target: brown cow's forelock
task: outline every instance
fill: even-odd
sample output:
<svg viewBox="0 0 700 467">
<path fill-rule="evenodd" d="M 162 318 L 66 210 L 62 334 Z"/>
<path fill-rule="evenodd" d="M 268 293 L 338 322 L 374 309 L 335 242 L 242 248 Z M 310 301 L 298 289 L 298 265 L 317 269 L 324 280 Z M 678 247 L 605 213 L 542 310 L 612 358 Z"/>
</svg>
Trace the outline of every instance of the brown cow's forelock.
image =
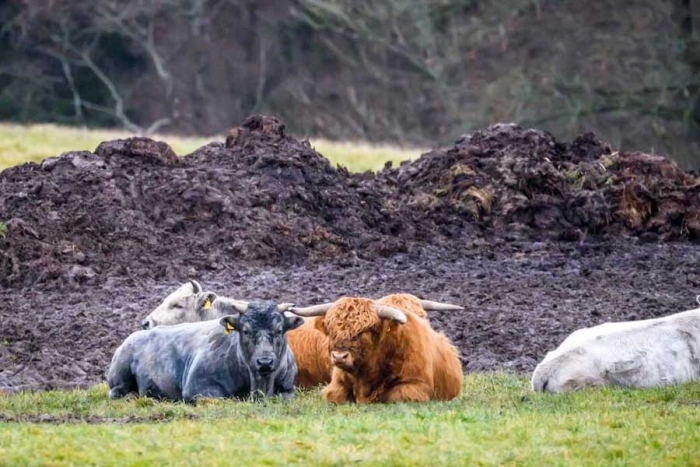
<svg viewBox="0 0 700 467">
<path fill-rule="evenodd" d="M 345 341 L 351 341 L 364 332 L 370 329 L 381 325 L 381 320 L 372 306 L 374 302 L 370 299 L 358 298 L 341 298 L 330 308 L 324 317 L 324 325 L 332 342 Z"/>
</svg>

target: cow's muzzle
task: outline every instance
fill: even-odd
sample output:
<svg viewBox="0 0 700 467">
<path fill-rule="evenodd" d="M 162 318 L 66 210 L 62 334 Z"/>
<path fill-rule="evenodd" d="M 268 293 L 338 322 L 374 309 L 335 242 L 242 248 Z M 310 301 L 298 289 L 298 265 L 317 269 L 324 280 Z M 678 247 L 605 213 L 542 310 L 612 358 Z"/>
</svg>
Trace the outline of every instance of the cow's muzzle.
<svg viewBox="0 0 700 467">
<path fill-rule="evenodd" d="M 333 365 L 342 369 L 349 370 L 352 368 L 352 359 L 349 351 L 343 350 L 339 351 L 331 351 L 331 360 Z"/>
<path fill-rule="evenodd" d="M 270 374 L 274 370 L 274 366 L 275 360 L 272 356 L 263 356 L 256 359 L 257 372 L 262 375 L 266 375 Z"/>
</svg>

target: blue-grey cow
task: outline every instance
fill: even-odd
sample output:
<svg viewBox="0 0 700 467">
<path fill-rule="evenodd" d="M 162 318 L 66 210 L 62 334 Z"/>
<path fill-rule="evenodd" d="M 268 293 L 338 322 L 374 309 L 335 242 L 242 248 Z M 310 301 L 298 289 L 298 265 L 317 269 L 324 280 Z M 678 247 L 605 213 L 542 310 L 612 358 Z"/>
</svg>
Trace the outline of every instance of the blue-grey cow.
<svg viewBox="0 0 700 467">
<path fill-rule="evenodd" d="M 293 354 L 287 345 L 286 332 L 303 324 L 303 319 L 280 311 L 276 303 L 269 301 L 236 302 L 234 308 L 238 313 L 215 320 L 169 326 L 158 326 L 152 329 L 138 331 L 130 335 L 115 352 L 108 373 L 109 395 L 112 400 L 134 393 L 158 398 L 191 402 L 201 397 L 245 397 L 257 391 L 265 396 L 279 395 L 285 398 L 293 397 L 297 369 Z"/>
</svg>

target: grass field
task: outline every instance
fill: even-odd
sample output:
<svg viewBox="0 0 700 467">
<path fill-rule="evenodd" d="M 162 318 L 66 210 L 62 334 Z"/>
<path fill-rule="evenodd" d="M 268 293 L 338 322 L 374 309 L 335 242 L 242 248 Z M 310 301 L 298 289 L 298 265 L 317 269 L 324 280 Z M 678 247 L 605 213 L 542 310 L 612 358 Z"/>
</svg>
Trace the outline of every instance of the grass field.
<svg viewBox="0 0 700 467">
<path fill-rule="evenodd" d="M 85 150 L 93 151 L 101 141 L 133 136 L 126 132 L 111 130 L 89 130 L 45 124 L 28 126 L 0 123 L 0 170 L 26 162 L 39 162 L 48 157 L 56 156 L 66 151 Z M 333 163 L 346 166 L 350 171 L 380 170 L 386 161 L 398 162 L 418 157 L 423 151 L 416 149 L 404 149 L 387 145 L 375 145 L 364 143 L 335 142 L 322 139 L 311 138 L 311 143 L 316 149 Z M 193 138 L 169 135 L 154 135 L 152 138 L 168 142 L 177 154 L 185 155 L 212 141 L 224 141 L 223 135 L 209 138 Z"/>
<path fill-rule="evenodd" d="M 318 391 L 301 392 L 293 402 L 270 400 L 262 402 L 207 401 L 195 407 L 146 399 L 110 402 L 104 384 L 87 391 L 28 393 L 0 397 L 0 465 L 346 465 L 356 463 L 364 465 L 648 465 L 653 466 L 700 465 L 700 411 L 700 384 L 641 391 L 606 389 L 559 396 L 529 393 L 525 378 L 495 373 L 468 375 L 461 399 L 445 403 L 360 406 L 356 405 L 332 406 L 323 402 Z M 62 425 L 54 421 L 71 414 L 75 419 Z"/>
</svg>

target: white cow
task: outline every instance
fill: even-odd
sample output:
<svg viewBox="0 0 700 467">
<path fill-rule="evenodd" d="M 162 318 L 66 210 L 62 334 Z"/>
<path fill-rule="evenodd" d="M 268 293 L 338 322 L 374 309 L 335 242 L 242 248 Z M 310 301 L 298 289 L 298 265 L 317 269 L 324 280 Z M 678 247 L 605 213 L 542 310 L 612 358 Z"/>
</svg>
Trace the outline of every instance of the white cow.
<svg viewBox="0 0 700 467">
<path fill-rule="evenodd" d="M 142 322 L 142 327 L 147 330 L 160 325 L 170 326 L 178 324 L 204 321 L 216 319 L 236 313 L 236 309 L 246 306 L 247 302 L 220 296 L 211 291 L 204 291 L 199 283 L 194 280 L 190 280 L 166 297 Z M 288 303 L 283 303 L 279 305 L 279 311 L 285 311 L 294 304 Z"/>
<path fill-rule="evenodd" d="M 158 307 L 154 310 L 141 322 L 144 329 L 149 329 L 159 325 L 172 325 L 187 322 L 193 322 L 204 321 L 218 318 L 235 313 L 234 305 L 240 302 L 224 297 L 219 297 L 216 293 L 209 291 L 203 291 L 201 286 L 196 280 L 190 280 L 166 297 Z"/>
<path fill-rule="evenodd" d="M 565 392 L 593 386 L 610 385 L 641 388 L 683 383 L 700 378 L 700 308 L 660 318 L 630 322 L 607 323 L 597 326 L 578 330 L 568 336 L 556 350 L 549 352 L 533 373 L 531 384 L 534 391 Z M 700 295 L 697 299 L 700 306 Z"/>
</svg>

